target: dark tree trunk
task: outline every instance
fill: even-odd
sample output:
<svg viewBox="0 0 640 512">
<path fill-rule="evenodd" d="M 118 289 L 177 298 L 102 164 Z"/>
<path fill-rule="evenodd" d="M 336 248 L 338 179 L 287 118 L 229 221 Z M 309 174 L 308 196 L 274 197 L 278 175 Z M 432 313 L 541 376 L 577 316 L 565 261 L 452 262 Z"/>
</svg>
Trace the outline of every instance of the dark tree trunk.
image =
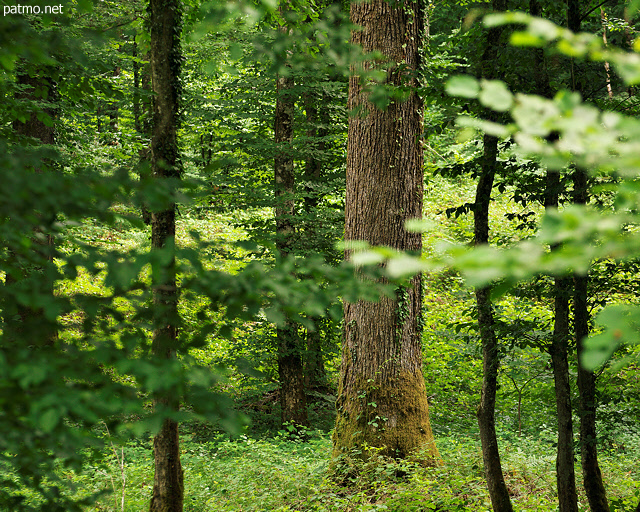
<svg viewBox="0 0 640 512">
<path fill-rule="evenodd" d="M 483 456 L 484 472 L 494 512 L 509 512 L 513 510 L 502 470 L 498 444 L 495 428 L 495 409 L 498 373 L 500 362 L 499 345 L 494 326 L 493 307 L 491 299 L 491 286 L 476 289 L 476 301 L 478 312 L 478 323 L 482 345 L 483 359 L 483 380 L 480 404 L 477 412 Z M 474 245 L 483 245 L 489 243 L 489 211 L 498 155 L 498 138 L 485 134 L 483 140 L 484 149 L 481 164 L 481 172 L 477 188 L 474 207 Z M 495 78 L 499 71 L 497 67 L 497 57 L 503 28 L 489 29 L 485 51 L 482 56 L 481 68 L 483 77 L 489 79 Z M 493 0 L 492 6 L 495 11 L 506 11 L 506 0 Z M 487 117 L 494 118 L 494 113 L 487 113 Z"/>
<path fill-rule="evenodd" d="M 485 476 L 494 512 L 512 512 L 512 507 L 508 490 L 503 475 L 495 427 L 495 409 L 498 373 L 500 363 L 499 346 L 494 327 L 493 308 L 490 296 L 491 287 L 476 288 L 476 300 L 478 311 L 478 324 L 482 341 L 483 363 L 483 380 L 480 404 L 477 412 L 482 450 Z M 498 154 L 498 141 L 496 137 L 484 134 L 484 149 L 481 174 L 477 188 L 474 209 L 474 236 L 476 245 L 487 244 L 489 239 L 489 210 Z"/>
<path fill-rule="evenodd" d="M 324 245 L 317 230 L 318 216 L 317 210 L 321 197 L 318 189 L 321 182 L 323 167 L 321 159 L 318 155 L 323 155 L 327 149 L 325 139 L 328 133 L 329 120 L 327 115 L 328 95 L 309 91 L 303 97 L 307 126 L 308 147 L 311 151 L 305 162 L 304 177 L 304 190 L 305 228 L 304 239 L 305 245 L 312 253 L 324 251 Z M 318 316 L 312 319 L 316 327 L 315 331 L 307 331 L 306 340 L 306 349 L 304 361 L 305 369 L 305 386 L 307 390 L 316 390 L 327 391 L 327 379 L 322 350 L 322 339 L 320 326 L 325 322 Z"/>
<path fill-rule="evenodd" d="M 569 347 L 569 301 L 571 293 L 571 279 L 564 277 L 555 277 L 552 294 L 554 299 L 554 322 L 553 335 L 549 351 L 552 361 L 558 425 L 558 439 L 556 465 L 556 478 L 560 512 L 578 512 L 574 461 L 575 457 L 574 448 L 570 379 L 568 359 Z M 546 210 L 558 210 L 561 187 L 560 173 L 548 170 L 546 178 L 544 204 Z M 535 48 L 535 64 L 534 75 L 538 94 L 551 99 L 553 94 L 544 64 L 543 50 Z M 539 0 L 530 0 L 530 13 L 534 16 L 540 16 Z"/>
<path fill-rule="evenodd" d="M 152 97 L 150 54 L 148 51 L 145 57 L 146 62 L 141 66 L 137 65 L 139 78 L 139 82 L 141 86 L 134 89 L 134 112 L 139 112 L 135 119 L 136 129 L 142 140 L 143 146 L 139 153 L 139 172 L 141 181 L 150 179 L 149 171 L 151 156 L 151 148 L 145 145 L 152 135 L 153 106 Z M 143 198 L 140 205 L 143 222 L 147 225 L 151 225 L 151 213 Z"/>
<path fill-rule="evenodd" d="M 588 287 L 588 274 L 582 275 L 574 274 L 574 327 L 576 338 L 578 361 L 578 387 L 580 398 L 580 441 L 583 481 L 590 507 L 592 512 L 609 512 L 609 506 L 597 457 L 596 402 L 596 380 L 594 372 L 582 367 L 582 355 L 584 351 L 584 344 L 589 334 Z M 588 178 L 585 170 L 577 169 L 574 173 L 574 202 L 578 204 L 586 204 L 588 200 Z"/>
<path fill-rule="evenodd" d="M 576 338 L 578 361 L 578 389 L 580 397 L 580 441 L 583 482 L 589 503 L 592 512 L 609 512 L 609 507 L 597 457 L 596 408 L 596 396 L 595 376 L 593 372 L 584 368 L 581 361 L 585 341 L 589 334 L 588 287 L 588 274 L 582 275 L 574 274 L 574 327 Z M 589 195 L 588 184 L 588 176 L 586 170 L 578 168 L 573 172 L 574 190 L 574 203 L 583 205 L 587 204 Z M 581 17 L 580 8 L 582 3 L 578 0 L 567 0 L 567 16 L 568 28 L 572 31 L 578 33 L 581 29 Z M 581 92 L 576 78 L 572 66 L 573 88 Z"/>
<path fill-rule="evenodd" d="M 26 258 L 19 254 L 13 253 L 16 264 L 15 273 L 7 272 L 5 285 L 31 291 L 38 290 L 53 297 L 54 291 L 54 281 L 48 277 L 53 274 L 44 267 L 53 266 L 54 244 L 53 236 L 46 229 L 55 221 L 55 217 L 45 218 L 42 213 L 35 210 L 39 225 L 34 229 L 33 248 L 37 255 L 30 255 Z M 56 322 L 47 319 L 43 308 L 32 308 L 12 301 L 3 305 L 4 328 L 6 338 L 15 341 L 23 341 L 36 346 L 54 345 L 58 337 Z M 57 100 L 56 82 L 51 78 L 54 70 L 42 67 L 30 68 L 25 62 L 21 62 L 20 69 L 17 74 L 17 83 L 22 89 L 16 95 L 16 100 L 50 102 L 49 106 L 39 109 L 53 121 L 57 115 L 57 110 L 53 105 Z M 43 120 L 38 118 L 37 109 L 32 109 L 25 122 L 13 121 L 13 128 L 24 144 L 51 145 L 55 144 L 55 130 L 53 125 L 47 126 Z M 54 171 L 50 162 L 43 162 L 44 164 L 32 170 L 37 174 Z M 43 263 L 34 265 L 34 261 Z"/>
<path fill-rule="evenodd" d="M 140 114 L 141 101 L 140 88 L 140 64 L 138 61 L 139 54 L 138 53 L 138 46 L 134 39 L 132 50 L 132 55 L 133 59 L 132 63 L 133 69 L 133 103 L 132 107 L 134 120 L 134 128 L 138 134 L 142 134 L 142 128 Z"/>
<path fill-rule="evenodd" d="M 150 57 L 154 105 L 153 128 L 151 143 L 151 162 L 155 180 L 170 187 L 175 186 L 175 180 L 180 178 L 179 158 L 177 145 L 178 111 L 180 96 L 179 80 L 181 60 L 180 47 L 181 17 L 181 3 L 177 0 L 150 0 L 149 8 L 150 16 L 151 53 Z M 154 451 L 155 469 L 153 492 L 149 512 L 183 512 L 183 473 L 180 460 L 178 425 L 175 421 L 167 419 L 154 439 Z M 177 349 L 178 299 L 175 270 L 175 258 L 171 259 L 162 272 L 163 277 L 154 279 L 153 303 L 155 323 L 153 335 L 152 352 L 156 358 L 174 358 Z M 172 244 L 175 236 L 175 203 L 170 203 L 164 210 L 152 212 L 152 250 L 166 249 L 168 244 Z M 170 393 L 156 395 L 155 405 L 179 410 L 179 397 Z"/>
<path fill-rule="evenodd" d="M 421 275 L 416 275 L 408 286 L 399 288 L 394 298 L 383 297 L 377 302 L 358 301 L 344 305 L 345 334 L 338 393 L 336 426 L 333 437 L 334 457 L 368 446 L 380 449 L 380 455 L 404 458 L 421 449 L 428 458 L 438 458 L 430 423 L 428 404 L 422 368 L 421 337 Z M 404 225 L 407 220 L 422 217 L 423 176 L 422 129 L 422 101 L 413 91 L 405 102 L 392 101 L 384 112 L 371 104 L 359 76 L 354 73 L 349 85 L 349 110 L 360 112 L 349 119 L 347 163 L 345 240 L 365 240 L 374 245 L 383 245 L 419 253 L 423 247 L 421 234 L 406 231 Z M 351 3 L 351 20 L 364 29 L 352 32 L 352 42 L 361 45 L 365 52 L 377 50 L 389 60 L 386 85 L 415 87 L 424 30 L 422 2 L 417 1 L 394 5 L 383 0 Z"/>
<path fill-rule="evenodd" d="M 274 125 L 275 141 L 277 147 L 274 161 L 276 242 L 276 247 L 280 258 L 287 258 L 293 250 L 295 231 L 294 217 L 295 213 L 295 185 L 294 164 L 292 151 L 294 112 L 295 102 L 292 92 L 294 82 L 293 77 L 277 76 L 277 96 Z M 280 383 L 280 398 L 283 423 L 288 422 L 299 425 L 308 425 L 308 423 L 301 342 L 296 323 L 287 319 L 285 325 L 277 327 L 278 368 Z"/>
<path fill-rule="evenodd" d="M 573 430 L 570 380 L 568 360 L 569 324 L 569 301 L 571 293 L 571 279 L 564 277 L 556 277 L 554 281 L 553 293 L 554 301 L 554 325 L 550 353 L 552 359 L 558 424 L 558 441 L 556 465 L 556 475 L 560 512 L 577 512 L 577 494 L 575 480 Z M 547 177 L 545 193 L 545 209 L 557 209 L 559 204 L 560 174 L 555 171 L 547 171 Z"/>
</svg>

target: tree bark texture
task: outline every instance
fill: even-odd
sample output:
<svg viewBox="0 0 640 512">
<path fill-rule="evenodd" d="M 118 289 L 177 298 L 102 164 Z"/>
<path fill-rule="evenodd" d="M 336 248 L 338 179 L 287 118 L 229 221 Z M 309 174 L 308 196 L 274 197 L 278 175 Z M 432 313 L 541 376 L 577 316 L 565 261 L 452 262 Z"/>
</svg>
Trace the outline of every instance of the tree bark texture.
<svg viewBox="0 0 640 512">
<path fill-rule="evenodd" d="M 558 440 L 556 464 L 556 477 L 560 512 L 578 512 L 574 460 L 574 447 L 570 379 L 568 360 L 569 322 L 569 301 L 571 293 L 571 279 L 564 277 L 555 277 L 553 289 L 554 305 L 554 324 L 550 352 L 552 361 L 558 424 Z M 549 210 L 558 208 L 559 202 L 560 176 L 557 171 L 547 171 L 547 176 L 545 192 L 545 208 Z"/>
<path fill-rule="evenodd" d="M 44 113 L 53 121 L 57 115 L 56 103 L 58 95 L 55 81 L 51 77 L 55 70 L 44 67 L 30 67 L 23 60 L 17 73 L 16 80 L 21 89 L 15 96 L 17 100 L 28 102 L 46 102 L 47 106 L 29 107 L 29 114 L 24 122 L 18 120 L 14 121 L 12 127 L 24 144 L 55 145 L 55 129 L 53 125 L 48 126 L 43 120 L 38 118 L 38 112 Z M 54 238 L 46 229 L 55 221 L 55 215 L 45 214 L 37 210 L 38 205 L 33 205 L 40 226 L 33 228 L 32 248 L 37 254 L 31 254 L 24 258 L 16 253 L 12 253 L 16 263 L 15 273 L 8 272 L 5 281 L 6 286 L 21 288 L 32 293 L 38 289 L 40 294 L 54 296 L 54 282 L 46 266 L 53 266 Z M 13 301 L 3 304 L 4 330 L 6 338 L 14 341 L 27 340 L 29 344 L 40 346 L 49 346 L 54 345 L 58 337 L 56 322 L 47 319 L 43 308 L 30 307 Z M 54 172 L 50 163 L 43 161 L 43 165 L 32 169 L 35 174 Z M 33 262 L 43 262 L 42 266 Z"/>
<path fill-rule="evenodd" d="M 394 298 L 383 297 L 377 302 L 346 303 L 344 307 L 345 332 L 337 404 L 337 420 L 333 439 L 334 457 L 368 445 L 379 449 L 381 455 L 403 458 L 422 448 L 428 457 L 438 458 L 430 423 L 428 405 L 422 369 L 421 338 L 421 275 L 416 275 L 408 286 L 399 288 Z M 360 240 L 418 253 L 422 248 L 421 234 L 407 232 L 404 227 L 406 220 L 422 216 L 423 175 L 422 130 L 422 103 L 417 94 L 411 93 L 406 101 L 392 101 L 384 112 L 372 105 L 359 77 L 353 75 L 349 87 L 349 109 L 359 111 L 349 119 L 347 162 L 345 240 Z M 351 3 L 351 21 L 364 28 L 352 33 L 352 42 L 361 45 L 365 52 L 377 50 L 386 56 L 387 86 L 417 86 L 415 74 L 419 67 L 419 50 L 423 35 L 423 10 L 420 2 L 409 2 L 396 6 L 383 0 Z"/>
<path fill-rule="evenodd" d="M 181 3 L 177 0 L 150 0 L 149 7 L 151 46 L 151 73 L 154 96 L 151 147 L 151 161 L 154 178 L 161 187 L 174 187 L 181 174 L 177 143 L 178 111 L 181 90 L 179 82 L 181 60 L 180 42 L 181 22 Z M 178 423 L 167 418 L 154 439 L 154 452 L 155 470 L 153 491 L 149 512 L 183 512 L 183 472 L 181 468 L 178 429 Z M 153 301 L 155 324 L 153 335 L 152 352 L 156 358 L 173 358 L 177 349 L 178 295 L 175 271 L 175 259 L 171 258 L 170 262 L 162 271 L 162 276 L 153 281 Z M 152 236 L 152 250 L 165 249 L 175 238 L 175 203 L 171 203 L 161 211 L 155 211 L 151 213 Z M 178 410 L 180 397 L 166 393 L 155 397 L 155 405 Z"/>
<path fill-rule="evenodd" d="M 295 226 L 294 222 L 295 208 L 295 184 L 294 163 L 292 149 L 295 100 L 292 91 L 294 84 L 293 78 L 280 75 L 277 79 L 277 95 L 274 125 L 276 152 L 274 162 L 276 242 L 276 247 L 280 258 L 287 258 L 294 249 Z M 287 319 L 284 326 L 278 326 L 276 330 L 278 354 L 278 367 L 280 383 L 280 396 L 282 423 L 289 422 L 299 425 L 308 425 L 307 411 L 301 341 L 296 323 Z"/>
</svg>

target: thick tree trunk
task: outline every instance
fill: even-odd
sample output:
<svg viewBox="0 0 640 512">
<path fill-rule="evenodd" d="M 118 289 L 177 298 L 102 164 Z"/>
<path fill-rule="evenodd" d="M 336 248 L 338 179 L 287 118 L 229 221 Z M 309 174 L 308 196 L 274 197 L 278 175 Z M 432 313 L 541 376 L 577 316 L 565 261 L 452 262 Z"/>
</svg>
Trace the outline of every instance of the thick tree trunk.
<svg viewBox="0 0 640 512">
<path fill-rule="evenodd" d="M 175 186 L 174 181 L 180 178 L 179 159 L 177 143 L 178 107 L 180 96 L 179 80 L 181 60 L 180 50 L 181 4 L 178 0 L 150 0 L 151 69 L 154 104 L 153 129 L 151 143 L 151 157 L 154 179 L 161 183 L 168 179 L 168 186 Z M 154 440 L 154 451 L 155 469 L 153 492 L 149 512 L 183 512 L 183 475 L 180 460 L 178 425 L 175 421 L 166 419 Z M 177 347 L 178 297 L 175 270 L 175 259 L 173 258 L 163 270 L 163 278 L 154 279 L 154 310 L 155 324 L 152 347 L 153 355 L 158 358 L 174 358 Z M 164 210 L 153 212 L 151 216 L 152 232 L 152 250 L 165 249 L 175 239 L 175 203 L 171 203 Z M 156 406 L 168 407 L 175 410 L 179 409 L 179 398 L 169 393 L 164 393 L 155 397 Z"/>
<path fill-rule="evenodd" d="M 556 466 L 556 477 L 560 512 L 578 512 L 575 478 L 573 431 L 570 380 L 568 360 L 569 324 L 569 300 L 571 292 L 571 282 L 569 278 L 556 277 L 554 281 L 553 293 L 554 301 L 554 325 L 550 353 L 552 359 L 558 424 L 558 440 Z M 545 193 L 545 209 L 558 209 L 558 199 L 560 184 L 560 174 L 555 171 L 547 171 L 547 177 Z"/>
<path fill-rule="evenodd" d="M 421 340 L 421 275 L 416 275 L 408 286 L 399 288 L 394 298 L 383 297 L 377 302 L 346 303 L 344 316 L 345 332 L 337 405 L 337 420 L 333 439 L 334 457 L 368 446 L 381 449 L 379 454 L 404 458 L 423 448 L 427 457 L 439 458 L 432 434 L 422 367 Z M 422 217 L 423 174 L 422 133 L 422 103 L 417 94 L 411 93 L 405 102 L 392 101 L 383 112 L 367 101 L 368 96 L 358 76 L 351 76 L 349 92 L 349 110 L 361 111 L 349 119 L 346 194 L 346 240 L 364 240 L 370 243 L 418 253 L 422 250 L 422 234 L 406 232 L 404 225 L 407 220 Z M 388 59 L 387 85 L 417 86 L 415 74 L 419 67 L 419 50 L 424 32 L 422 3 L 415 1 L 396 6 L 382 0 L 351 3 L 351 20 L 364 29 L 353 33 L 351 42 L 361 45 L 365 52 L 378 50 Z"/>
<path fill-rule="evenodd" d="M 46 227 L 51 225 L 56 218 L 44 218 L 41 212 L 35 211 L 40 226 L 34 229 L 32 250 L 37 252 L 37 256 L 30 255 L 26 258 L 14 253 L 13 255 L 19 269 L 14 273 L 7 273 L 5 285 L 20 288 L 30 292 L 39 289 L 40 293 L 54 295 L 54 281 L 48 277 L 52 274 L 45 267 L 53 264 L 54 246 L 53 236 L 46 232 Z M 15 341 L 23 341 L 36 346 L 51 346 L 58 340 L 57 323 L 46 318 L 43 308 L 28 307 L 12 301 L 3 305 L 4 329 L 6 338 Z M 21 68 L 17 74 L 17 84 L 22 88 L 16 95 L 17 100 L 50 102 L 50 105 L 40 110 L 52 120 L 56 119 L 57 111 L 53 105 L 57 99 L 56 83 L 51 77 L 53 70 L 41 67 L 29 68 L 25 62 L 21 62 Z M 53 125 L 48 126 L 38 117 L 38 113 L 34 108 L 25 121 L 13 121 L 13 128 L 17 135 L 24 138 L 24 144 L 55 145 L 55 130 Z M 43 162 L 43 165 L 32 170 L 37 174 L 53 171 L 49 162 Z M 34 265 L 34 261 L 43 262 L 42 266 Z"/>
<path fill-rule="evenodd" d="M 512 512 L 512 507 L 508 490 L 503 475 L 495 427 L 495 409 L 498 373 L 500 363 L 499 346 L 494 327 L 493 308 L 490 296 L 491 287 L 476 288 L 476 300 L 478 311 L 478 324 L 482 341 L 483 363 L 483 381 L 480 404 L 477 412 L 482 450 L 485 476 L 494 512 Z M 484 150 L 481 175 L 477 188 L 474 210 L 474 236 L 476 245 L 488 244 L 489 235 L 489 209 L 498 153 L 498 139 L 489 135 L 484 135 Z"/>
<path fill-rule="evenodd" d="M 277 147 L 274 165 L 275 197 L 276 247 L 280 258 L 286 258 L 292 252 L 295 233 L 294 217 L 295 213 L 295 185 L 294 164 L 292 151 L 294 112 L 295 102 L 291 91 L 295 85 L 292 77 L 277 76 L 277 97 L 274 123 L 275 141 Z M 308 423 L 301 342 L 298 332 L 298 325 L 288 319 L 284 325 L 277 328 L 278 365 L 280 384 L 280 398 L 283 423 L 288 422 L 300 425 L 307 425 Z"/>
</svg>

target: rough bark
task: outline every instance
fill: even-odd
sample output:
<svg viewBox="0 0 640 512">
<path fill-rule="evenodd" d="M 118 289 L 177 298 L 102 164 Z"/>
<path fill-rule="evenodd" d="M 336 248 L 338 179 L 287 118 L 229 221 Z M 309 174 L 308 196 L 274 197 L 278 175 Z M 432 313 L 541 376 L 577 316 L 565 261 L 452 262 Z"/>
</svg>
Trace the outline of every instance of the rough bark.
<svg viewBox="0 0 640 512">
<path fill-rule="evenodd" d="M 294 217 L 295 213 L 295 183 L 294 164 L 292 151 L 294 112 L 295 102 L 292 92 L 294 81 L 292 77 L 279 75 L 277 79 L 277 95 L 274 124 L 276 151 L 274 162 L 276 242 L 276 247 L 280 258 L 287 258 L 293 250 L 295 231 Z M 308 423 L 301 342 L 296 323 L 287 318 L 285 325 L 277 327 L 278 368 L 280 383 L 280 399 L 283 423 L 288 422 L 299 425 L 307 425 Z"/>
<path fill-rule="evenodd" d="M 16 94 L 16 99 L 28 102 L 43 101 L 49 105 L 32 109 L 24 122 L 18 120 L 14 121 L 12 127 L 24 144 L 51 145 L 55 144 L 55 130 L 53 125 L 47 126 L 38 116 L 38 112 L 43 112 L 53 121 L 57 115 L 55 104 L 57 99 L 56 82 L 51 78 L 54 70 L 41 67 L 32 68 L 22 61 L 15 81 L 21 89 Z M 14 254 L 17 267 L 14 273 L 7 273 L 5 285 L 33 291 L 38 290 L 53 297 L 54 291 L 54 281 L 48 278 L 51 274 L 44 268 L 46 264 L 53 265 L 54 243 L 53 237 L 46 229 L 55 219 L 46 217 L 36 210 L 35 213 L 40 225 L 33 230 L 33 249 L 37 254 L 26 259 Z M 5 338 L 15 341 L 28 340 L 29 344 L 40 346 L 51 346 L 58 340 L 57 323 L 46 318 L 43 308 L 33 308 L 11 301 L 3 305 Z M 37 174 L 53 171 L 49 162 L 43 162 L 43 165 L 32 170 Z M 44 266 L 34 265 L 32 261 L 47 262 Z"/>
<path fill-rule="evenodd" d="M 358 301 L 344 305 L 345 333 L 337 405 L 337 420 L 333 439 L 334 457 L 368 445 L 379 449 L 381 455 L 404 458 L 422 448 L 428 457 L 439 458 L 432 434 L 422 368 L 421 339 L 421 275 L 416 275 L 408 286 L 399 288 L 394 298 L 383 297 L 377 302 Z M 360 240 L 418 253 L 422 250 L 421 234 L 407 232 L 404 227 L 405 220 L 422 217 L 423 174 L 422 133 L 422 103 L 417 94 L 411 93 L 405 101 L 393 100 L 383 112 L 371 104 L 359 76 L 353 75 L 349 85 L 349 110 L 359 112 L 349 119 L 347 162 L 345 240 Z M 351 20 L 364 29 L 352 33 L 352 42 L 361 45 L 365 52 L 376 50 L 386 56 L 387 86 L 417 86 L 414 73 L 419 67 L 419 51 L 424 31 L 422 2 L 407 2 L 397 6 L 382 0 L 351 3 Z"/>
<path fill-rule="evenodd" d="M 151 41 L 150 60 L 153 92 L 155 93 L 153 108 L 153 125 L 151 143 L 151 159 L 154 178 L 160 185 L 172 187 L 180 176 L 178 149 L 177 145 L 178 109 L 180 94 L 179 78 L 181 57 L 180 53 L 181 3 L 177 0 L 149 0 L 149 18 Z M 150 512 L 183 512 L 183 473 L 180 460 L 178 425 L 174 420 L 166 419 L 154 440 L 154 454 L 155 468 L 153 492 L 150 505 Z M 173 258 L 163 270 L 163 277 L 154 279 L 153 301 L 155 324 L 153 335 L 152 352 L 156 358 L 173 358 L 177 347 L 178 297 L 175 270 L 175 259 Z M 152 250 L 165 249 L 173 241 L 175 234 L 175 203 L 171 203 L 161 211 L 154 211 L 151 216 L 152 234 Z M 177 410 L 179 406 L 179 398 L 169 392 L 154 397 L 155 406 Z"/>
</svg>

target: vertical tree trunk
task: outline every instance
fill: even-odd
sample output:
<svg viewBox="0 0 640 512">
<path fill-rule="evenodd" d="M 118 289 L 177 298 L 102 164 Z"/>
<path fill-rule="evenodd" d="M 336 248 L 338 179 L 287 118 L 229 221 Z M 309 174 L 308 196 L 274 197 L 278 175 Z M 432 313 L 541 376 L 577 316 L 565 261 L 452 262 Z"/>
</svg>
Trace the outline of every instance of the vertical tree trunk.
<svg viewBox="0 0 640 512">
<path fill-rule="evenodd" d="M 478 311 L 478 324 L 482 342 L 483 364 L 483 380 L 480 404 L 477 413 L 482 449 L 485 476 L 494 512 L 509 512 L 513 510 L 502 470 L 495 426 L 495 408 L 498 373 L 500 361 L 499 346 L 494 327 L 493 308 L 490 296 L 491 286 L 476 289 L 476 300 Z M 474 209 L 474 236 L 476 245 L 488 244 L 489 236 L 489 209 L 498 153 L 498 139 L 485 133 L 481 175 L 477 188 Z"/>
<path fill-rule="evenodd" d="M 155 180 L 162 184 L 166 181 L 169 187 L 175 186 L 175 180 L 180 178 L 179 158 L 177 145 L 178 107 L 180 96 L 179 78 L 181 61 L 180 44 L 181 22 L 181 2 L 177 0 L 149 0 L 151 47 L 150 59 L 153 91 L 155 95 L 151 152 L 152 168 Z M 167 418 L 154 439 L 154 452 L 155 470 L 153 492 L 149 512 L 183 512 L 183 472 L 181 468 L 178 429 L 178 423 Z M 173 256 L 162 272 L 163 277 L 154 279 L 153 303 L 155 323 L 153 335 L 152 352 L 156 358 L 174 358 L 177 347 L 178 297 L 175 270 L 175 260 Z M 174 243 L 175 233 L 175 203 L 170 203 L 164 210 L 152 212 L 152 250 L 166 249 Z M 170 393 L 156 395 L 154 401 L 156 406 L 178 410 L 180 397 Z"/>
<path fill-rule="evenodd" d="M 568 359 L 569 323 L 569 301 L 571 290 L 571 279 L 564 277 L 555 277 L 553 289 L 554 305 L 554 322 L 553 335 L 550 350 L 552 361 L 554 379 L 558 426 L 558 441 L 556 465 L 556 475 L 560 512 L 578 512 L 577 495 L 575 479 L 573 431 L 570 379 Z M 547 177 L 545 193 L 545 209 L 558 209 L 558 200 L 560 185 L 560 174 L 555 171 L 547 171 Z"/>
<path fill-rule="evenodd" d="M 142 128 L 140 114 L 141 101 L 140 94 L 140 64 L 138 61 L 139 54 L 138 50 L 138 46 L 134 38 L 132 52 L 133 62 L 132 60 L 133 74 L 133 103 L 132 108 L 134 120 L 134 129 L 138 134 L 142 134 Z"/>
<path fill-rule="evenodd" d="M 552 294 L 554 299 L 554 324 L 551 345 L 549 350 L 552 361 L 558 425 L 558 439 L 556 463 L 556 478 L 560 512 L 578 512 L 577 495 L 575 479 L 573 429 L 570 380 L 568 360 L 569 343 L 569 300 L 571 292 L 571 279 L 564 277 L 555 277 Z M 559 205 L 559 196 L 561 187 L 560 174 L 556 171 L 547 170 L 544 203 L 546 210 L 556 210 Z M 535 49 L 535 66 L 534 73 L 537 93 L 550 99 L 553 95 L 545 68 L 542 49 Z M 530 0 L 530 13 L 534 16 L 540 16 L 539 0 Z"/>
<path fill-rule="evenodd" d="M 394 298 L 383 297 L 377 302 L 346 303 L 344 317 L 345 331 L 337 405 L 337 420 L 333 439 L 334 457 L 367 445 L 380 449 L 380 454 L 403 458 L 422 448 L 427 457 L 439 458 L 432 433 L 422 367 L 421 338 L 422 333 L 421 316 L 422 301 L 421 276 L 417 274 L 408 286 L 399 288 Z M 405 231 L 404 224 L 408 219 L 421 218 L 423 189 L 422 101 L 413 91 L 405 101 L 392 101 L 384 112 L 371 104 L 359 76 L 350 77 L 349 110 L 361 112 L 349 118 L 347 163 L 345 240 L 360 240 L 418 253 L 422 250 L 422 235 Z M 351 21 L 364 29 L 352 32 L 352 42 L 361 45 L 365 52 L 377 50 L 387 58 L 387 85 L 416 87 L 415 73 L 419 68 L 420 49 L 424 32 L 422 2 L 410 0 L 398 6 L 382 0 L 351 3 Z"/>
<path fill-rule="evenodd" d="M 150 52 L 146 52 L 144 57 L 147 62 L 142 65 L 137 65 L 140 86 L 134 89 L 134 112 L 138 112 L 137 116 L 135 120 L 136 129 L 142 140 L 143 146 L 139 153 L 139 172 L 141 181 L 150 179 L 148 171 L 151 154 L 151 148 L 143 145 L 152 137 L 153 109 L 151 75 Z M 151 225 L 151 213 L 143 199 L 140 205 L 143 222 L 147 225 Z M 136 69 L 134 62 L 134 73 Z"/>
<path fill-rule="evenodd" d="M 499 346 L 494 327 L 493 306 L 490 296 L 492 287 L 486 286 L 475 290 L 478 313 L 478 324 L 482 343 L 483 363 L 483 380 L 480 403 L 477 413 L 483 456 L 484 472 L 494 512 L 512 512 L 512 507 L 508 490 L 503 475 L 495 426 L 495 408 L 498 373 L 500 363 Z M 474 245 L 489 244 L 489 209 L 498 156 L 498 138 L 485 134 L 483 140 L 483 154 L 481 162 L 481 172 L 477 188 L 474 206 Z M 485 51 L 482 56 L 481 68 L 483 77 L 490 79 L 495 77 L 499 72 L 496 61 L 502 33 L 502 27 L 489 29 Z M 492 6 L 495 11 L 506 11 L 506 0 L 493 0 Z M 487 117 L 492 118 L 494 113 L 489 113 Z"/>
<path fill-rule="evenodd" d="M 609 507 L 597 456 L 596 403 L 596 380 L 594 372 L 583 367 L 582 362 L 582 355 L 584 351 L 584 344 L 589 334 L 588 287 L 588 274 L 580 275 L 574 273 L 574 328 L 576 337 L 578 361 L 578 387 L 580 398 L 580 440 L 583 481 L 590 507 L 592 512 L 609 512 Z M 586 204 L 588 200 L 588 178 L 586 172 L 582 169 L 577 169 L 574 173 L 574 202 L 578 204 Z"/>
<path fill-rule="evenodd" d="M 294 164 L 292 151 L 294 112 L 295 102 L 292 91 L 294 84 L 293 78 L 280 75 L 277 79 L 277 96 L 274 125 L 275 141 L 277 147 L 274 161 L 276 241 L 276 247 L 280 258 L 286 258 L 292 252 L 295 233 L 294 219 L 295 211 L 295 185 Z M 280 399 L 283 423 L 288 422 L 300 425 L 307 425 L 308 423 L 301 342 L 296 323 L 287 319 L 285 325 L 277 327 L 278 368 L 280 383 Z"/>
<path fill-rule="evenodd" d="M 578 361 L 578 387 L 580 398 L 580 440 L 583 481 L 590 507 L 592 512 L 608 512 L 609 508 L 597 455 L 595 376 L 593 372 L 584 368 L 581 361 L 585 341 L 589 333 L 588 286 L 588 274 L 582 275 L 574 274 L 574 327 L 576 338 Z M 586 205 L 588 201 L 588 176 L 586 170 L 578 168 L 573 172 L 574 190 L 574 203 Z M 578 33 L 581 28 L 580 0 L 567 0 L 567 14 L 568 28 L 572 31 Z M 576 85 L 574 78 L 574 89 L 580 90 Z"/>
</svg>

